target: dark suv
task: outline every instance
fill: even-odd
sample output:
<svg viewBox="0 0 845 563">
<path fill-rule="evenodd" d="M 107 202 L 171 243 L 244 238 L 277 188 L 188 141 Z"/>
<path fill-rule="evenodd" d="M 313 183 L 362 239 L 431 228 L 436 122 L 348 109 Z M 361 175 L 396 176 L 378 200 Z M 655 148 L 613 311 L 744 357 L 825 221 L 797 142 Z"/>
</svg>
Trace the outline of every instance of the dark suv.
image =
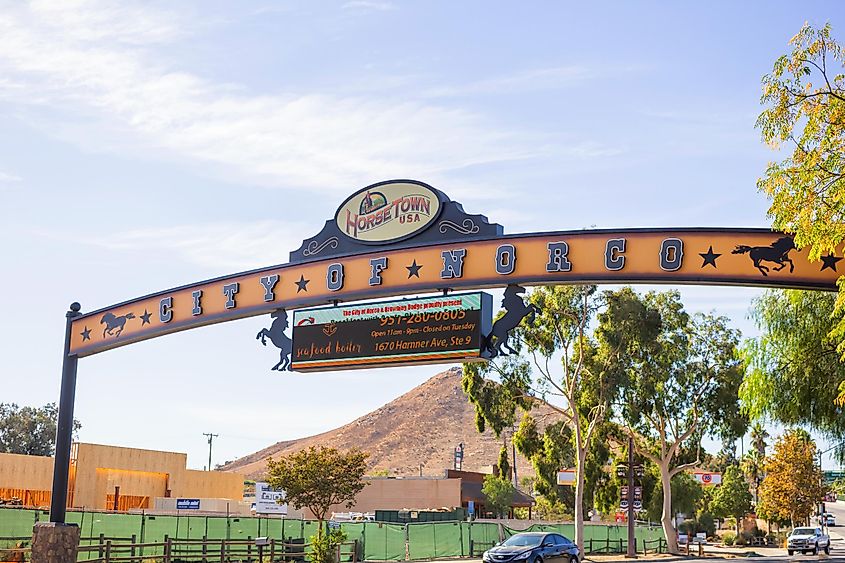
<svg viewBox="0 0 845 563">
<path fill-rule="evenodd" d="M 483 553 L 482 560 L 487 563 L 577 563 L 579 559 L 579 548 L 570 540 L 559 534 L 542 532 L 528 532 L 515 534 L 500 544 Z"/>
</svg>

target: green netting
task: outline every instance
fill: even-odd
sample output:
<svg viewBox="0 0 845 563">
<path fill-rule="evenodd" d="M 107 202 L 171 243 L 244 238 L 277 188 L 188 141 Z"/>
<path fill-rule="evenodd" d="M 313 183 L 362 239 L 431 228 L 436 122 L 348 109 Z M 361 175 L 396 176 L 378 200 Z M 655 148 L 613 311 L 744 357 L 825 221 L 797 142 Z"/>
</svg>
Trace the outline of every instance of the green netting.
<svg viewBox="0 0 845 563">
<path fill-rule="evenodd" d="M 98 544 L 100 533 L 107 539 L 130 538 L 134 535 L 138 542 L 162 543 L 166 536 L 175 539 L 253 539 L 260 536 L 281 539 L 306 540 L 317 532 L 317 522 L 266 517 L 232 516 L 224 517 L 183 514 L 173 516 L 71 511 L 67 513 L 67 521 L 80 526 L 83 545 Z M 342 527 L 350 540 L 359 541 L 359 558 L 369 560 L 404 561 L 407 553 L 411 560 L 477 556 L 499 540 L 499 524 L 487 522 L 446 522 L 406 524 L 368 522 L 364 523 L 344 523 Z M 600 525 L 586 524 L 584 531 L 584 548 L 587 553 L 618 552 L 625 549 L 628 529 L 625 525 Z M 49 512 L 39 510 L 0 508 L 0 537 L 25 539 L 31 537 L 33 525 L 38 521 L 48 521 Z M 501 532 L 505 538 L 521 531 L 535 531 L 556 532 L 574 540 L 574 524 L 536 524 L 523 530 L 502 526 Z M 636 533 L 638 548 L 642 549 L 643 540 L 652 542 L 664 537 L 661 527 L 638 527 Z M 161 554 L 162 548 L 147 548 L 145 555 Z M 0 540 L 1 547 L 19 540 Z"/>
<path fill-rule="evenodd" d="M 316 536 L 319 524 L 317 521 L 303 521 L 302 526 L 302 536 L 298 536 L 303 538 L 307 541 L 312 536 Z"/>
<path fill-rule="evenodd" d="M 499 529 L 498 525 L 494 523 L 476 522 L 461 522 L 464 554 L 468 556 L 480 556 L 483 551 L 490 548 L 494 544 L 499 541 Z"/>
<path fill-rule="evenodd" d="M 401 524 L 392 524 L 376 522 L 364 524 L 364 560 L 405 560 L 405 526 Z"/>
<path fill-rule="evenodd" d="M 408 524 L 408 535 L 409 557 L 413 560 L 463 556 L 462 529 L 459 522 L 446 522 L 440 523 Z"/>
</svg>

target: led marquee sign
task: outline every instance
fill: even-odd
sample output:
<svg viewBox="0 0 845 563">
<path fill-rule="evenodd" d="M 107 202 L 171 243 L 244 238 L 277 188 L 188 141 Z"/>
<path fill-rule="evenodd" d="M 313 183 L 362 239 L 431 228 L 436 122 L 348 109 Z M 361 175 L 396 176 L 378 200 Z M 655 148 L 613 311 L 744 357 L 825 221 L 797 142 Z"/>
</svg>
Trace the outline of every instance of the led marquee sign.
<svg viewBox="0 0 845 563">
<path fill-rule="evenodd" d="M 294 314 L 293 341 L 291 359 L 293 371 L 306 371 L 346 369 L 370 366 L 471 361 L 480 359 L 492 324 L 492 296 L 478 292 L 353 305 L 296 310 Z"/>
</svg>

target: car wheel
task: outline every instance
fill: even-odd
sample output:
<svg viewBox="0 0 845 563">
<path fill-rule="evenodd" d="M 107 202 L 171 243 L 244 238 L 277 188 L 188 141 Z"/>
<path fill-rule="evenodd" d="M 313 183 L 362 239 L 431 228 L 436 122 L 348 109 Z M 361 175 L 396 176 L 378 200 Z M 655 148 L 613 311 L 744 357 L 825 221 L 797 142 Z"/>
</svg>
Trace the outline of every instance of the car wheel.
<svg viewBox="0 0 845 563">
<path fill-rule="evenodd" d="M 830 545 L 828 544 L 824 549 L 825 554 L 828 555 L 830 554 Z"/>
<path fill-rule="evenodd" d="M 793 550 L 788 550 L 788 555 L 791 556 L 795 553 L 794 552 Z"/>
<path fill-rule="evenodd" d="M 814 555 L 818 555 L 819 551 L 819 549 L 818 544 L 815 544 L 815 546 L 811 553 Z"/>
<path fill-rule="evenodd" d="M 573 555 L 570 557 L 569 563 L 579 563 L 579 560 L 577 556 Z"/>
<path fill-rule="evenodd" d="M 541 556 L 537 556 L 534 560 L 534 563 L 543 563 L 543 560 Z"/>
</svg>

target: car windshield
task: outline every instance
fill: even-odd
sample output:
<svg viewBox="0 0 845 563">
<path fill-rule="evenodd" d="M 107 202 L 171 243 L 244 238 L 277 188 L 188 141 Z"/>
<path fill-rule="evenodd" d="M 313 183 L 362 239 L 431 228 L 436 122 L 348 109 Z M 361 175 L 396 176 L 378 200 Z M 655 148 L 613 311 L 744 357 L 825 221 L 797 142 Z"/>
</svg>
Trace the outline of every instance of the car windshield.
<svg viewBox="0 0 845 563">
<path fill-rule="evenodd" d="M 815 533 L 815 529 L 813 528 L 797 528 L 793 530 L 792 535 L 814 535 Z"/>
<path fill-rule="evenodd" d="M 539 546 L 543 536 L 537 535 L 518 534 L 509 538 L 502 543 L 503 546 L 519 546 L 523 547 L 534 546 Z"/>
</svg>

